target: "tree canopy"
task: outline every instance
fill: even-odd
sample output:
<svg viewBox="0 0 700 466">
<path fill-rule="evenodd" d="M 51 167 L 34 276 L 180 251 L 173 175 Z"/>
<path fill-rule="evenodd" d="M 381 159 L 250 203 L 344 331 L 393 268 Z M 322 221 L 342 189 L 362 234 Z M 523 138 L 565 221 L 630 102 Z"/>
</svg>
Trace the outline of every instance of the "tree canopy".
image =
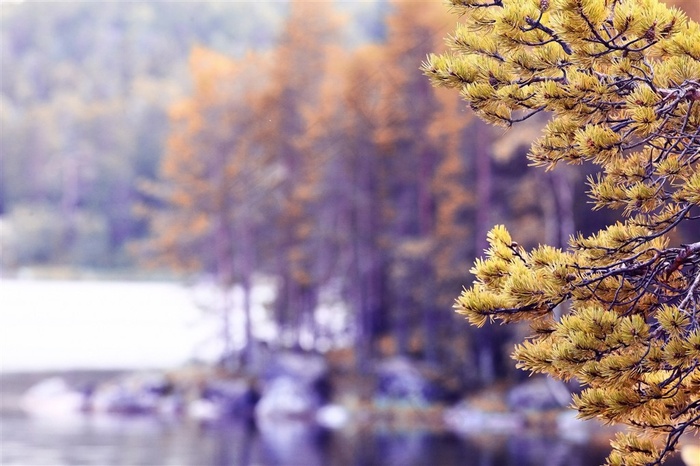
<svg viewBox="0 0 700 466">
<path fill-rule="evenodd" d="M 456 300 L 455 309 L 479 327 L 489 320 L 531 322 L 532 335 L 513 352 L 519 367 L 563 379 L 578 379 L 586 387 L 572 402 L 582 418 L 599 418 L 607 422 L 628 424 L 633 430 L 617 436 L 607 463 L 614 465 L 660 464 L 677 445 L 682 433 L 700 431 L 700 241 L 676 245 L 674 232 L 679 225 L 699 220 L 700 190 L 700 27 L 681 11 L 654 0 L 452 0 L 453 9 L 464 19 L 449 38 L 450 52 L 429 56 L 422 67 L 435 85 L 457 89 L 478 116 L 490 123 L 508 127 L 540 113 L 550 117 L 541 137 L 532 144 L 528 156 L 532 165 L 553 169 L 559 162 L 596 165 L 598 173 L 588 180 L 594 208 L 620 209 L 623 219 L 589 236 L 573 235 L 565 250 L 543 245 L 526 252 L 501 225 L 488 233 L 489 249 L 474 265 L 475 283 Z M 557 319 L 558 310 L 567 304 L 571 312 Z"/>
</svg>

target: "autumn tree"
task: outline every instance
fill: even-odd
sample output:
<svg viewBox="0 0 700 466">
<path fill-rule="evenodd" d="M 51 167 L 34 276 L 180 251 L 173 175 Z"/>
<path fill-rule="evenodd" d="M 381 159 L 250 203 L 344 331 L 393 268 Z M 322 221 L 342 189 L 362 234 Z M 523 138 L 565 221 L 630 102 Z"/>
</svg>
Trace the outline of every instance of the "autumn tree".
<svg viewBox="0 0 700 466">
<path fill-rule="evenodd" d="M 323 242 L 332 248 L 332 274 L 340 297 L 348 307 L 348 327 L 352 329 L 358 367 L 362 370 L 368 369 L 373 347 L 389 306 L 387 289 L 388 245 L 386 239 L 387 218 L 384 214 L 389 192 L 386 181 L 390 178 L 386 155 L 379 152 L 375 136 L 382 122 L 381 111 L 385 101 L 380 76 L 370 67 L 382 57 L 382 47 L 375 45 L 368 45 L 349 53 L 344 53 L 336 56 L 320 87 L 322 102 L 317 115 L 320 124 L 314 125 L 309 135 L 313 142 L 315 157 L 323 174 L 320 186 L 324 200 L 317 212 Z"/>
<path fill-rule="evenodd" d="M 173 101 L 190 91 L 186 60 L 193 44 L 198 43 L 241 57 L 247 49 L 265 50 L 271 46 L 284 18 L 286 5 L 268 2 L 254 4 L 209 2 L 168 4 L 160 3 L 104 4 L 77 2 L 52 5 L 29 2 L 3 2 L 0 11 L 0 115 L 2 166 L 0 173 L 0 212 L 10 234 L 2 239 L 2 266 L 13 267 L 42 264 L 97 268 L 137 268 L 137 260 L 127 253 L 127 244 L 146 235 L 147 223 L 133 214 L 132 204 L 143 200 L 134 180 L 155 176 L 167 135 L 167 109 Z"/>
<path fill-rule="evenodd" d="M 242 311 L 245 315 L 245 338 L 243 355 L 244 362 L 249 359 L 252 339 L 251 304 L 252 278 L 260 245 L 257 239 L 265 217 L 261 213 L 270 208 L 270 197 L 278 183 L 275 168 L 256 139 L 256 107 L 264 82 L 258 74 L 266 65 L 260 58 L 253 55 L 238 61 L 206 48 L 194 47 L 190 57 L 190 66 L 194 84 L 193 94 L 173 104 L 170 113 L 171 129 L 158 180 L 142 183 L 142 191 L 156 201 L 144 213 L 150 216 L 151 236 L 139 245 L 139 254 L 157 264 L 165 265 L 191 273 L 210 274 L 221 293 L 218 311 L 222 320 L 223 357 L 230 357 L 235 348 L 231 333 L 231 289 L 237 282 L 243 289 Z"/>
<path fill-rule="evenodd" d="M 457 109 L 443 104 L 438 95 L 422 77 L 412 72 L 427 52 L 444 47 L 441 37 L 448 32 L 451 18 L 440 5 L 428 2 L 413 2 L 397 0 L 390 3 L 392 10 L 386 21 L 387 37 L 382 47 L 382 60 L 387 66 L 378 76 L 383 105 L 378 109 L 379 117 L 375 132 L 375 144 L 385 164 L 383 184 L 386 190 L 386 198 L 383 203 L 384 236 L 389 246 L 385 263 L 385 284 L 390 306 L 384 319 L 396 340 L 398 353 L 420 354 L 430 361 L 438 361 L 439 335 L 449 326 L 450 316 L 437 305 L 433 257 L 438 247 L 445 247 L 445 242 L 438 246 L 436 214 L 443 206 L 447 179 L 443 185 L 436 183 L 437 169 L 448 169 L 442 163 L 447 154 L 436 138 L 438 125 L 454 143 L 452 150 L 464 143 L 462 130 L 468 123 L 451 117 Z M 439 235 L 449 234 L 445 230 L 458 226 L 444 222 Z M 460 170 L 460 161 L 453 161 L 452 170 Z M 449 218 L 459 221 L 466 220 L 456 215 Z M 457 156 L 459 150 L 454 150 L 450 156 Z M 452 206 L 460 210 L 465 206 Z M 453 198 L 457 203 L 464 200 Z"/>
<path fill-rule="evenodd" d="M 700 432 L 700 244 L 696 237 L 686 244 L 672 244 L 677 227 L 700 219 L 700 26 L 679 11 L 652 0 L 492 0 L 452 0 L 452 6 L 464 19 L 449 39 L 452 49 L 446 54 L 429 56 L 423 68 L 435 85 L 456 88 L 478 116 L 490 123 L 507 127 L 542 113 L 550 118 L 540 138 L 532 144 L 528 157 L 533 165 L 552 169 L 560 162 L 597 165 L 599 173 L 588 180 L 594 207 L 619 209 L 623 219 L 590 236 L 572 235 L 565 250 L 543 245 L 528 251 L 516 244 L 503 226 L 497 226 L 489 233 L 486 257 L 474 263 L 475 284 L 460 295 L 454 307 L 474 324 L 481 325 L 490 320 L 531 322 L 532 335 L 513 352 L 519 367 L 565 380 L 577 378 L 586 389 L 572 401 L 580 416 L 631 426 L 631 431 L 615 438 L 608 465 L 658 465 L 676 448 L 682 434 Z M 571 312 L 558 320 L 554 312 L 565 302 Z"/>
<path fill-rule="evenodd" d="M 302 334 L 310 335 L 312 340 L 319 291 L 327 275 L 322 262 L 328 254 L 320 253 L 322 242 L 316 214 L 323 199 L 320 184 L 324 164 L 313 146 L 312 130 L 323 123 L 317 116 L 320 98 L 318 90 L 336 49 L 340 19 L 329 2 L 310 3 L 296 0 L 290 3 L 289 15 L 278 39 L 278 46 L 272 51 L 268 82 L 257 110 L 264 118 L 258 122 L 263 151 L 270 157 L 280 173 L 280 181 L 274 194 L 277 204 L 266 214 L 270 219 L 269 255 L 265 260 L 265 272 L 275 276 L 279 283 L 275 306 L 276 318 L 282 332 L 281 343 L 291 346 L 313 346 L 312 341 L 300 342 Z"/>
</svg>

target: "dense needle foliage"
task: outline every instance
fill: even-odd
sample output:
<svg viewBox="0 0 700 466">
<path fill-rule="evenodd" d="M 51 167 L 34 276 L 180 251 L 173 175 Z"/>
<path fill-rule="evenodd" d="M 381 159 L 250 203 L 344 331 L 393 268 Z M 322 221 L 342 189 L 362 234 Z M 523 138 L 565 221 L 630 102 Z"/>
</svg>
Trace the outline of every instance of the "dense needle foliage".
<svg viewBox="0 0 700 466">
<path fill-rule="evenodd" d="M 599 175 L 588 182 L 595 208 L 620 208 L 624 219 L 588 237 L 573 236 L 566 251 L 543 245 L 528 252 L 515 243 L 504 227 L 498 225 L 489 234 L 490 250 L 472 268 L 477 282 L 457 299 L 456 309 L 479 327 L 489 320 L 531 322 L 532 335 L 513 352 L 519 367 L 565 380 L 576 378 L 586 387 L 572 402 L 582 417 L 630 425 L 632 432 L 618 435 L 607 463 L 614 465 L 660 464 L 676 447 L 681 435 L 700 433 L 700 239 L 690 244 L 673 244 L 674 230 L 681 222 L 697 222 L 700 195 L 700 26 L 682 13 L 655 0 L 451 0 L 462 20 L 449 40 L 451 52 L 429 56 L 423 68 L 435 85 L 456 88 L 479 116 L 492 124 L 509 126 L 540 113 L 551 116 L 542 136 L 533 143 L 529 156 L 532 164 L 552 169 L 560 160 L 571 164 L 592 163 L 599 167 Z M 566 305 L 571 312 L 557 319 L 559 310 Z"/>
</svg>

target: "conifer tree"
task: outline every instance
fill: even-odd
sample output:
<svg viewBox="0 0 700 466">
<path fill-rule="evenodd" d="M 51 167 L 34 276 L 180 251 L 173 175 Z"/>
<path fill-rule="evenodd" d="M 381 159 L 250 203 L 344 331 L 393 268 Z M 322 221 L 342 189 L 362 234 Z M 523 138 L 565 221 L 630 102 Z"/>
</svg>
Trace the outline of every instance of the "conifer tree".
<svg viewBox="0 0 700 466">
<path fill-rule="evenodd" d="M 455 309 L 479 327 L 489 320 L 531 322 L 532 336 L 516 348 L 513 355 L 521 368 L 565 380 L 576 378 L 586 387 L 572 402 L 580 417 L 630 425 L 630 432 L 618 434 L 607 462 L 612 465 L 660 465 L 676 448 L 682 435 L 700 433 L 700 237 L 685 244 L 672 244 L 677 226 L 700 220 L 700 26 L 680 11 L 653 0 L 450 0 L 462 21 L 449 39 L 451 52 L 429 56 L 422 68 L 435 85 L 457 89 L 477 115 L 494 125 L 510 126 L 540 113 L 551 117 L 540 138 L 533 143 L 528 157 L 533 165 L 551 170 L 560 162 L 596 165 L 599 174 L 588 180 L 594 207 L 620 209 L 623 220 L 587 237 L 575 234 L 564 251 L 545 245 L 526 252 L 501 225 L 488 234 L 489 248 L 472 269 L 477 281 L 456 300 Z M 557 320 L 554 309 L 567 302 L 571 312 Z"/>
</svg>

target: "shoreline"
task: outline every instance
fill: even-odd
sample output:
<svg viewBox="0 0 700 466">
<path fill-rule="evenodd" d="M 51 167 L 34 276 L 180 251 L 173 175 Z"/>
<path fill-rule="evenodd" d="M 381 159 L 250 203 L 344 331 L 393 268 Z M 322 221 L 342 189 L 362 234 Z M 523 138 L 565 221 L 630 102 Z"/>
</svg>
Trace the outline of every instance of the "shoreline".
<svg viewBox="0 0 700 466">
<path fill-rule="evenodd" d="M 417 405 L 406 402 L 384 403 L 370 400 L 360 401 L 355 397 L 355 402 L 334 404 L 347 410 L 351 419 L 347 424 L 335 430 L 379 429 L 393 432 L 414 431 L 452 434 L 468 437 L 486 435 L 500 436 L 523 435 L 535 435 L 557 437 L 562 436 L 557 424 L 563 415 L 568 418 L 569 410 L 563 409 L 524 413 L 499 410 L 466 410 L 463 415 L 477 414 L 487 424 L 495 420 L 513 418 L 524 422 L 516 428 L 506 424 L 503 428 L 483 425 L 479 428 L 460 429 L 448 421 L 448 412 L 459 406 L 440 403 Z M 25 392 L 39 382 L 55 377 L 63 378 L 71 387 L 108 383 L 120 378 L 140 374 L 164 373 L 162 369 L 146 370 L 106 369 L 74 369 L 70 370 L 57 370 L 0 372 L 0 415 L 16 415 L 33 417 L 22 409 L 21 400 Z M 592 427 L 586 424 L 587 441 L 605 444 L 617 429 L 601 425 Z M 158 413 L 123 414 L 119 413 L 76 412 L 77 416 L 88 419 L 92 416 L 109 416 L 115 418 L 161 418 Z M 183 414 L 173 418 L 178 422 L 196 422 Z M 479 399 L 480 393 L 465 396 L 464 401 Z M 227 422 L 236 420 L 222 418 L 215 422 Z M 312 419 L 301 419 L 310 424 L 317 422 Z M 291 423 L 300 419 L 289 419 Z"/>
</svg>

